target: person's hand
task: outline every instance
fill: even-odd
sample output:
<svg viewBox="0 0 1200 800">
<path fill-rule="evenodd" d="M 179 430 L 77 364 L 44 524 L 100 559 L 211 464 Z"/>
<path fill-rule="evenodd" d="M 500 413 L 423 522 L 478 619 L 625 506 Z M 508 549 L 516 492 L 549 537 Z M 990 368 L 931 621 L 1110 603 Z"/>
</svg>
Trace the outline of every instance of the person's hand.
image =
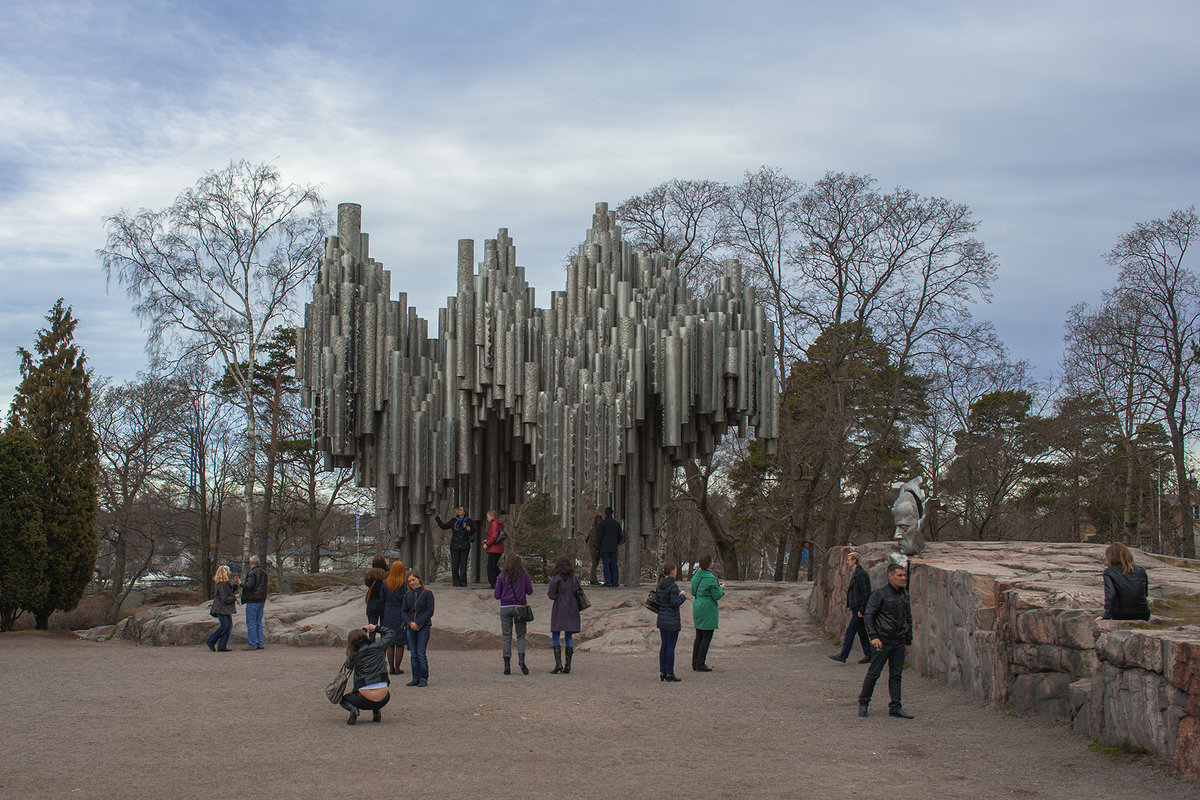
<svg viewBox="0 0 1200 800">
<path fill-rule="evenodd" d="M 858 618 L 863 618 L 863 614 L 862 612 L 858 612 L 857 614 Z"/>
<path fill-rule="evenodd" d="M 906 655 L 910 652 L 911 648 L 911 646 L 910 645 L 906 645 L 905 648 L 905 653 Z"/>
<path fill-rule="evenodd" d="M 877 638 L 871 640 L 872 646 L 877 649 L 882 649 L 882 643 L 881 639 Z"/>
</svg>

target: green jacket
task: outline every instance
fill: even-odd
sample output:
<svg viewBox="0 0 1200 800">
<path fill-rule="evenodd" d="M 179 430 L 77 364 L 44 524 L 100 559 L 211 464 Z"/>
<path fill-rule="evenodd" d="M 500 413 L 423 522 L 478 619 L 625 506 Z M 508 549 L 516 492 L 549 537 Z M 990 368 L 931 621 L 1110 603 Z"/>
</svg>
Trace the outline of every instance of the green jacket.
<svg viewBox="0 0 1200 800">
<path fill-rule="evenodd" d="M 700 570 L 692 576 L 691 581 L 692 594 L 694 599 L 693 606 L 694 628 L 704 630 L 716 630 L 718 626 L 718 614 L 717 601 L 724 595 L 724 591 L 720 586 L 716 577 L 710 571 Z"/>
</svg>

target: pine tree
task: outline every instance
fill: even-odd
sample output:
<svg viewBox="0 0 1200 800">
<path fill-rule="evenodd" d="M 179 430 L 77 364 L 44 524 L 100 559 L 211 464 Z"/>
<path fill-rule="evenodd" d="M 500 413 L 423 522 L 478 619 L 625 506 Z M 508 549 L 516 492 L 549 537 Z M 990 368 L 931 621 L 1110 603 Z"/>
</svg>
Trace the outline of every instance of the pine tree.
<svg viewBox="0 0 1200 800">
<path fill-rule="evenodd" d="M 10 424 L 31 435 L 46 469 L 46 487 L 41 501 L 46 550 L 43 573 L 45 593 L 32 609 L 38 629 L 46 629 L 51 611 L 74 609 L 93 573 L 99 543 L 93 526 L 97 511 L 96 482 L 97 441 L 90 417 L 91 397 L 90 377 L 85 366 L 86 358 L 73 339 L 77 321 L 60 298 L 46 317 L 49 327 L 38 332 L 34 354 L 19 347 L 21 380 L 10 411 Z"/>
<path fill-rule="evenodd" d="M 10 630 L 23 609 L 41 607 L 46 603 L 47 588 L 44 579 L 46 540 L 42 517 L 42 504 L 46 483 L 45 468 L 30 434 L 11 426 L 0 435 L 0 631 Z"/>
</svg>

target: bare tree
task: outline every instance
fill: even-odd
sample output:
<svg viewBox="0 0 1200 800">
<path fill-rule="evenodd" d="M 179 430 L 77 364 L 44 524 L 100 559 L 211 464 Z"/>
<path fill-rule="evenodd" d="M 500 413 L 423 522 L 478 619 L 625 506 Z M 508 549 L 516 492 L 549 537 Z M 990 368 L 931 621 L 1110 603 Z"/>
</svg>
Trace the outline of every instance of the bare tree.
<svg viewBox="0 0 1200 800">
<path fill-rule="evenodd" d="M 200 178 L 195 187 L 182 192 L 170 207 L 157 211 L 143 209 L 135 213 L 124 211 L 106 218 L 107 245 L 98 252 L 107 276 L 125 286 L 138 316 L 149 322 L 151 343 L 161 342 L 168 334 L 191 335 L 209 354 L 218 356 L 237 382 L 246 416 L 244 555 L 250 554 L 254 523 L 256 421 L 253 371 L 258 349 L 278 324 L 287 323 L 297 291 L 310 280 L 323 244 L 323 202 L 315 187 L 285 184 L 273 164 L 251 165 L 243 160 Z"/>
<path fill-rule="evenodd" d="M 729 224 L 725 211 L 729 189 L 725 184 L 708 180 L 684 180 L 674 179 L 621 203 L 616 210 L 626 238 L 635 248 L 647 252 L 663 252 L 670 256 L 686 286 L 694 290 L 718 274 L 720 257 L 729 245 Z"/>
<path fill-rule="evenodd" d="M 1187 474 L 1186 441 L 1191 425 L 1191 390 L 1197 364 L 1196 342 L 1200 329 L 1200 281 L 1186 263 L 1191 242 L 1200 232 L 1200 221 L 1194 208 L 1173 211 L 1167 218 L 1136 224 L 1107 255 L 1108 261 L 1121 269 L 1116 292 L 1139 314 L 1141 341 L 1147 357 L 1144 361 L 1144 376 L 1153 386 L 1157 410 L 1168 431 L 1174 462 L 1179 495 L 1182 555 L 1193 558 L 1198 549 L 1192 515 L 1192 483 Z"/>
<path fill-rule="evenodd" d="M 167 468 L 174 454 L 175 433 L 181 426 L 178 392 L 159 376 L 150 375 L 133 382 L 117 385 L 102 384 L 96 389 L 92 412 L 99 448 L 97 486 L 100 509 L 97 524 L 102 544 L 101 559 L 107 556 L 111 559 L 108 591 L 114 602 L 114 611 L 120 607 L 136 582 L 150 565 L 159 545 L 158 534 L 165 529 L 161 512 L 168 510 L 163 491 Z M 134 569 L 128 569 L 128 557 L 133 550 L 142 555 Z"/>
</svg>

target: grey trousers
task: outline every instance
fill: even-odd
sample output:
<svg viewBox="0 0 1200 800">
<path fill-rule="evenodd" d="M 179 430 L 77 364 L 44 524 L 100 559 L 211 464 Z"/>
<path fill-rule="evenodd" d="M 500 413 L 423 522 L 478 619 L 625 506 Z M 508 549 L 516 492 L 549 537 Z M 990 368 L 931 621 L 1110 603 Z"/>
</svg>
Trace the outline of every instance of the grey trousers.
<svg viewBox="0 0 1200 800">
<path fill-rule="evenodd" d="M 526 627 L 527 623 L 523 620 L 516 620 L 515 616 L 518 606 L 500 607 L 500 616 L 502 631 L 503 656 L 507 658 L 511 657 L 511 647 L 514 623 L 516 627 L 517 649 L 518 655 L 524 655 L 526 648 Z"/>
</svg>

